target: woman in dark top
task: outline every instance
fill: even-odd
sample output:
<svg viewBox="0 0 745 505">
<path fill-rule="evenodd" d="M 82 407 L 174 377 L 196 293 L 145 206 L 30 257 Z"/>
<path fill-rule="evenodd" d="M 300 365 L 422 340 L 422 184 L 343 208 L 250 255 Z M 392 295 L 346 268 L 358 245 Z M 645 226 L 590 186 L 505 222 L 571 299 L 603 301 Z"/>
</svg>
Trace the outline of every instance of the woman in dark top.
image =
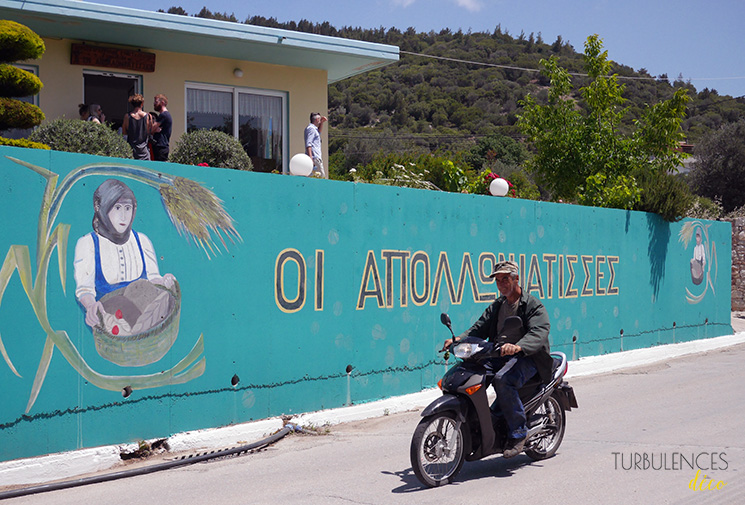
<svg viewBox="0 0 745 505">
<path fill-rule="evenodd" d="M 135 159 L 146 160 L 150 159 L 148 148 L 148 138 L 152 125 L 150 115 L 141 109 L 144 102 L 144 97 L 140 94 L 136 94 L 129 97 L 129 102 L 134 109 L 125 116 L 122 125 L 122 134 L 125 136 L 133 151 L 133 156 Z"/>
</svg>

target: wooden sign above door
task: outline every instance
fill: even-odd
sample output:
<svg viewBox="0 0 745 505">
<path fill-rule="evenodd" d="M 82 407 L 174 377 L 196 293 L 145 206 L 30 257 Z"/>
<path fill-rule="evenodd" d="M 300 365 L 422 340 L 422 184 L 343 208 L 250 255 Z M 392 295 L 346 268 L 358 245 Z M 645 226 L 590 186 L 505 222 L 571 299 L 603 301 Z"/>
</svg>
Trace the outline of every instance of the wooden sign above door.
<svg viewBox="0 0 745 505">
<path fill-rule="evenodd" d="M 71 64 L 123 69 L 144 72 L 154 72 L 155 68 L 155 54 L 134 50 L 92 46 L 87 44 L 72 44 L 71 53 Z"/>
</svg>

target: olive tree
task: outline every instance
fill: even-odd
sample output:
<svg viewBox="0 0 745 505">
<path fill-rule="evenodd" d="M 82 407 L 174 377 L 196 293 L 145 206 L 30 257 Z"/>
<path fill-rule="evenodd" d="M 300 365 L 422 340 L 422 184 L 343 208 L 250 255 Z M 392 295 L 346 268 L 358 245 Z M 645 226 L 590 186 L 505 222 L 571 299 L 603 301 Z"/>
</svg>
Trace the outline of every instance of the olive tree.
<svg viewBox="0 0 745 505">
<path fill-rule="evenodd" d="M 707 135 L 696 145 L 694 153 L 696 157 L 690 176 L 690 182 L 697 194 L 713 199 L 720 200 L 724 211 L 729 212 L 745 205 L 745 119 L 735 123 L 725 124 L 718 130 Z"/>
</svg>

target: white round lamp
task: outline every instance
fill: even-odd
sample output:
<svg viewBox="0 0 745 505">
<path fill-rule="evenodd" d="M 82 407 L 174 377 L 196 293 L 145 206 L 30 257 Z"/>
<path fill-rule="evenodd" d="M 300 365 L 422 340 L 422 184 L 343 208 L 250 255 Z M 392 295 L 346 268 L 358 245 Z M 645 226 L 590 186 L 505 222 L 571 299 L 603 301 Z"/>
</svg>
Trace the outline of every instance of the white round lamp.
<svg viewBox="0 0 745 505">
<path fill-rule="evenodd" d="M 494 196 L 504 196 L 508 193 L 509 187 L 508 183 L 505 179 L 501 178 L 495 178 L 490 184 L 489 189 L 490 193 Z"/>
<path fill-rule="evenodd" d="M 290 172 L 292 175 L 303 176 L 308 176 L 312 173 L 313 165 L 313 161 L 307 154 L 303 153 L 298 153 L 292 157 L 289 164 Z"/>
</svg>

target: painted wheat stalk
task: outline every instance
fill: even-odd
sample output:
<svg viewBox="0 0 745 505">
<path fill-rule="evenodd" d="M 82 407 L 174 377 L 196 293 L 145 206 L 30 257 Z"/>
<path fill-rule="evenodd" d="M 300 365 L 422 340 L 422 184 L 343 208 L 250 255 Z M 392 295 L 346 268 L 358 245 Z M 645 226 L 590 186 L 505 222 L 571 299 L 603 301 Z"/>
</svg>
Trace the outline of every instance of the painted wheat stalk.
<svg viewBox="0 0 745 505">
<path fill-rule="evenodd" d="M 202 248 L 209 258 L 210 252 L 215 253 L 215 237 L 228 249 L 223 234 L 233 243 L 243 240 L 234 226 L 232 217 L 224 210 L 223 203 L 213 192 L 195 181 L 155 171 L 144 167 L 121 164 L 92 164 L 79 167 L 68 174 L 60 183 L 59 187 L 52 196 L 46 225 L 46 229 L 50 228 L 66 195 L 75 183 L 85 177 L 94 175 L 115 176 L 132 179 L 143 183 L 159 191 L 166 212 L 179 233 Z M 29 163 L 13 159 L 15 161 L 31 168 Z"/>
<path fill-rule="evenodd" d="M 159 190 L 166 211 L 173 224 L 181 235 L 194 240 L 205 252 L 209 258 L 210 252 L 215 253 L 213 234 L 218 238 L 227 250 L 227 246 L 222 233 L 234 244 L 234 238 L 240 240 L 240 236 L 234 227 L 232 218 L 226 213 L 222 205 L 222 201 L 211 191 L 191 180 L 179 177 L 175 177 L 172 184 L 161 184 Z"/>
</svg>

